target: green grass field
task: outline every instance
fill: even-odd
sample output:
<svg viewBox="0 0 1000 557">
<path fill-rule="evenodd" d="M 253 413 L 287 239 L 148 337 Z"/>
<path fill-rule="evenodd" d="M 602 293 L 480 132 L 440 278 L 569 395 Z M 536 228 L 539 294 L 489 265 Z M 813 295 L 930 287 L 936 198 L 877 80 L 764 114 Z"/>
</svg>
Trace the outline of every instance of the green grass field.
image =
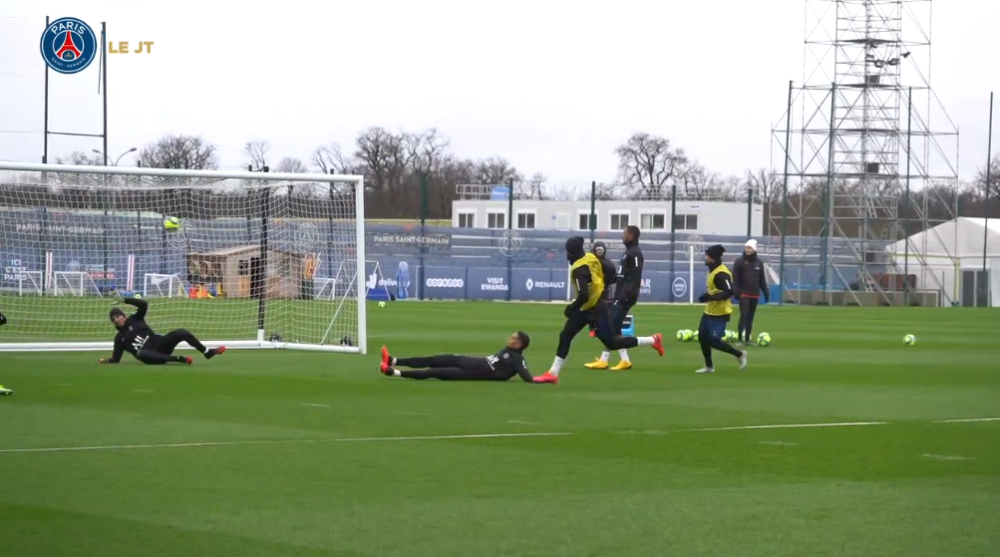
<svg viewBox="0 0 1000 557">
<path fill-rule="evenodd" d="M 17 392 L 0 403 L 0 553 L 14 557 L 54 556 L 239 557 L 651 556 L 770 557 L 870 556 L 887 557 L 994 557 L 1000 554 L 1000 317 L 996 310 L 900 308 L 761 308 L 757 330 L 772 333 L 773 346 L 753 349 L 746 374 L 719 355 L 714 376 L 694 375 L 701 358 L 696 344 L 671 342 L 662 360 L 646 347 L 634 352 L 635 370 L 620 373 L 586 370 L 581 366 L 600 351 L 596 339 L 578 338 L 559 386 L 422 382 L 386 378 L 376 373 L 376 347 L 385 342 L 401 356 L 443 352 L 490 353 L 517 327 L 534 334 L 528 362 L 537 375 L 551 362 L 561 319 L 561 306 L 483 303 L 399 303 L 369 311 L 373 355 L 358 356 L 282 351 L 235 351 L 192 367 L 96 366 L 97 353 L 0 354 L 0 381 Z M 696 327 L 699 307 L 649 306 L 636 310 L 640 334 Z M 901 346 L 906 332 L 920 339 L 912 349 Z"/>
</svg>

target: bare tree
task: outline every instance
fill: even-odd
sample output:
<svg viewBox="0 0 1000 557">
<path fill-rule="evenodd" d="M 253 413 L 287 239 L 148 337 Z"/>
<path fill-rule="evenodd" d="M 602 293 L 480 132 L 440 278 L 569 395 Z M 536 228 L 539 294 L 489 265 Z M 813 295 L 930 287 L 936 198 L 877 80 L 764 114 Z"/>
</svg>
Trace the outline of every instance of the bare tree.
<svg viewBox="0 0 1000 557">
<path fill-rule="evenodd" d="M 511 162 L 501 157 L 491 157 L 477 162 L 475 168 L 475 183 L 489 185 L 507 184 L 512 181 L 516 184 L 524 180 L 521 174 Z"/>
<path fill-rule="evenodd" d="M 978 191 L 980 196 L 984 195 L 988 191 L 989 198 L 994 199 L 1000 198 L 1000 154 L 996 154 L 989 163 L 990 171 L 989 186 L 987 191 L 986 184 L 987 186 L 986 168 L 985 166 L 979 169 L 977 173 L 974 186 Z"/>
<path fill-rule="evenodd" d="M 308 173 L 308 168 L 305 163 L 299 159 L 290 157 L 282 158 L 275 169 L 275 172 L 284 173 Z"/>
<path fill-rule="evenodd" d="M 545 185 L 549 178 L 540 172 L 536 172 L 527 180 L 521 183 L 520 186 L 515 188 L 515 194 L 518 198 L 544 200 L 548 197 L 545 194 Z"/>
<path fill-rule="evenodd" d="M 635 133 L 623 144 L 617 147 L 615 151 L 619 159 L 618 176 L 620 183 L 631 191 L 630 197 L 638 198 L 661 199 L 665 197 L 667 187 L 680 179 L 689 163 L 688 159 L 683 150 L 678 148 L 672 148 L 669 139 L 644 133 Z"/>
<path fill-rule="evenodd" d="M 405 187 L 416 155 L 412 147 L 413 141 L 411 134 L 402 133 L 396 134 L 379 127 L 372 127 L 361 132 L 356 139 L 356 150 L 354 156 L 358 163 L 358 170 L 364 174 L 366 190 L 372 193 L 387 212 L 387 216 L 397 217 L 404 216 L 408 213 L 412 216 L 414 206 L 419 204 L 419 191 Z"/>
<path fill-rule="evenodd" d="M 179 135 L 168 135 L 142 148 L 136 158 L 137 164 L 142 167 L 155 168 L 200 170 L 209 169 L 214 169 L 218 167 L 217 146 L 208 143 L 199 136 Z"/>
<path fill-rule="evenodd" d="M 441 135 L 436 128 L 432 128 L 420 134 L 407 134 L 406 139 L 412 158 L 414 170 L 425 175 L 440 169 L 445 160 L 443 156 L 447 151 L 450 145 L 450 140 Z"/>
<path fill-rule="evenodd" d="M 244 152 L 248 160 L 248 164 L 253 171 L 258 172 L 269 166 L 267 162 L 271 147 L 268 141 L 264 140 L 256 140 L 245 143 Z"/>
<path fill-rule="evenodd" d="M 344 155 L 339 144 L 332 142 L 329 146 L 319 146 L 313 153 L 311 159 L 312 164 L 323 173 L 342 174 L 353 174 L 356 163 L 348 157 Z"/>
<path fill-rule="evenodd" d="M 703 166 L 696 162 L 691 162 L 684 172 L 678 176 L 680 182 L 679 186 L 687 197 L 699 200 L 707 199 L 711 192 L 720 190 L 720 180 L 718 175 L 708 170 Z"/>
<path fill-rule="evenodd" d="M 54 164 L 85 166 L 101 166 L 103 163 L 103 156 L 95 153 L 89 154 L 78 151 L 75 151 L 70 153 L 67 157 L 57 157 Z"/>
</svg>

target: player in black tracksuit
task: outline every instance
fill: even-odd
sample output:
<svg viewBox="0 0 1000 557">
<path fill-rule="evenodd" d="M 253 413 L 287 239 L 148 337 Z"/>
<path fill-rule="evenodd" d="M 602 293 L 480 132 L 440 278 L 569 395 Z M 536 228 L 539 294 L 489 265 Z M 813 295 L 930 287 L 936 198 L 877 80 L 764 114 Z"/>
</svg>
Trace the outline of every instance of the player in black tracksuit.
<svg viewBox="0 0 1000 557">
<path fill-rule="evenodd" d="M 616 287 L 609 310 L 610 314 L 609 319 L 616 335 L 620 335 L 625 318 L 638 301 L 642 283 L 642 275 L 644 259 L 639 243 L 640 231 L 638 227 L 632 225 L 625 228 L 623 232 L 623 243 L 625 247 L 625 251 L 620 259 L 615 281 Z M 605 350 L 597 360 L 584 365 L 591 369 L 607 369 L 610 356 L 610 352 Z M 621 362 L 610 369 L 617 371 L 631 369 L 631 364 L 627 350 L 619 350 Z"/>
<path fill-rule="evenodd" d="M 591 252 L 600 260 L 605 288 L 604 298 L 610 302 L 614 300 L 614 286 L 617 280 L 617 270 L 614 265 L 607 257 L 607 250 L 606 245 L 599 241 L 594 243 Z M 596 324 L 590 324 L 590 337 L 596 337 Z"/>
<path fill-rule="evenodd" d="M 432 379 L 447 380 L 507 381 L 517 375 L 525 382 L 533 383 L 533 376 L 529 373 L 523 355 L 530 342 L 529 336 L 523 332 L 517 332 L 509 337 L 506 346 L 494 355 L 483 357 L 475 357 L 456 355 L 442 355 L 426 357 L 393 358 L 386 347 L 382 347 L 380 370 L 384 375 L 419 380 Z M 397 366 L 415 368 L 411 371 L 396 370 Z"/>
<path fill-rule="evenodd" d="M 214 349 L 208 349 L 192 334 L 184 329 L 173 330 L 164 335 L 157 335 L 145 321 L 145 317 L 148 310 L 148 304 L 145 300 L 136 298 L 120 298 L 120 302 L 136 307 L 136 312 L 128 317 L 122 309 L 117 307 L 110 309 L 109 316 L 118 332 L 114 340 L 113 355 L 109 358 L 99 358 L 99 364 L 115 364 L 120 362 L 124 352 L 128 352 L 141 362 L 150 365 L 166 364 L 170 362 L 189 364 L 193 363 L 192 357 L 173 355 L 173 352 L 181 342 L 185 342 L 209 358 L 226 351 L 224 346 Z"/>
<path fill-rule="evenodd" d="M 744 252 L 735 262 L 733 269 L 734 295 L 739 300 L 740 316 L 738 329 L 739 339 L 738 344 L 754 345 L 752 334 L 754 317 L 761 297 L 766 304 L 769 298 L 769 289 L 763 262 L 758 258 L 756 248 L 758 243 L 754 240 L 749 240 L 746 244 Z"/>
</svg>

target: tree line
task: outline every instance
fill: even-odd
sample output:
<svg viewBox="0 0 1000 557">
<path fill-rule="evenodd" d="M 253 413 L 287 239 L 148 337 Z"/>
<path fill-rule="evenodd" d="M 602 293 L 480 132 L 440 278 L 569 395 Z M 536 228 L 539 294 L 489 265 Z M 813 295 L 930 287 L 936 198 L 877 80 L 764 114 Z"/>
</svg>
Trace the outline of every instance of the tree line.
<svg viewBox="0 0 1000 557">
<path fill-rule="evenodd" d="M 980 167 L 974 180 L 955 187 L 951 184 L 931 184 L 907 196 L 898 180 L 873 185 L 880 190 L 879 207 L 849 207 L 849 199 L 857 198 L 858 182 L 838 181 L 832 184 L 822 179 L 791 182 L 787 200 L 783 196 L 784 177 L 764 168 L 748 170 L 739 175 L 722 175 L 707 168 L 665 137 L 637 132 L 614 149 L 619 162 L 615 181 L 594 184 L 597 200 L 669 200 L 675 193 L 680 199 L 745 201 L 751 193 L 764 209 L 765 234 L 778 234 L 781 216 L 788 233 L 819 234 L 827 211 L 825 200 L 832 198 L 836 216 L 846 218 L 863 211 L 874 220 L 912 219 L 949 220 L 955 216 L 1000 216 L 1000 153 L 991 162 L 989 197 L 986 201 L 987 169 Z M 590 199 L 590 189 L 558 189 L 540 172 L 526 174 L 500 155 L 474 161 L 454 153 L 449 139 L 434 128 L 416 133 L 371 127 L 358 134 L 352 146 L 345 148 L 336 143 L 316 147 L 307 161 L 292 157 L 277 157 L 269 141 L 256 139 L 244 144 L 244 163 L 249 170 L 294 173 L 317 172 L 364 175 L 367 213 L 372 218 L 449 218 L 459 184 L 513 184 L 515 199 Z M 143 168 L 218 169 L 218 147 L 200 136 L 168 135 L 143 146 L 135 156 L 135 163 Z M 56 163 L 102 165 L 103 155 L 74 152 Z M 856 230 L 833 230 L 834 235 L 853 235 Z"/>
</svg>

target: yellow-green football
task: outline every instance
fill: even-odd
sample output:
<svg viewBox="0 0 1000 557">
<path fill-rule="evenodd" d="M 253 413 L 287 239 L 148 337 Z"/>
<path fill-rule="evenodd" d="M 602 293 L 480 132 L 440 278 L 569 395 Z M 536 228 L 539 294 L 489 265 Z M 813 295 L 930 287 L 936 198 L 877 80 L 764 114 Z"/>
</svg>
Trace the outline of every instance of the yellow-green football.
<svg viewBox="0 0 1000 557">
<path fill-rule="evenodd" d="M 163 225 L 164 230 L 168 232 L 174 232 L 180 229 L 181 225 L 181 220 L 177 217 L 169 217 L 164 220 Z"/>
<path fill-rule="evenodd" d="M 771 338 L 769 334 L 765 332 L 758 334 L 757 340 L 757 344 L 760 346 L 765 347 L 769 345 L 771 341 Z"/>
<path fill-rule="evenodd" d="M 685 342 L 692 340 L 693 335 L 692 331 L 688 330 L 679 330 L 676 334 L 676 338 L 678 341 Z"/>
<path fill-rule="evenodd" d="M 906 346 L 913 346 L 916 342 L 916 338 L 913 334 L 908 334 L 904 336 L 903 340 L 903 344 Z"/>
</svg>

